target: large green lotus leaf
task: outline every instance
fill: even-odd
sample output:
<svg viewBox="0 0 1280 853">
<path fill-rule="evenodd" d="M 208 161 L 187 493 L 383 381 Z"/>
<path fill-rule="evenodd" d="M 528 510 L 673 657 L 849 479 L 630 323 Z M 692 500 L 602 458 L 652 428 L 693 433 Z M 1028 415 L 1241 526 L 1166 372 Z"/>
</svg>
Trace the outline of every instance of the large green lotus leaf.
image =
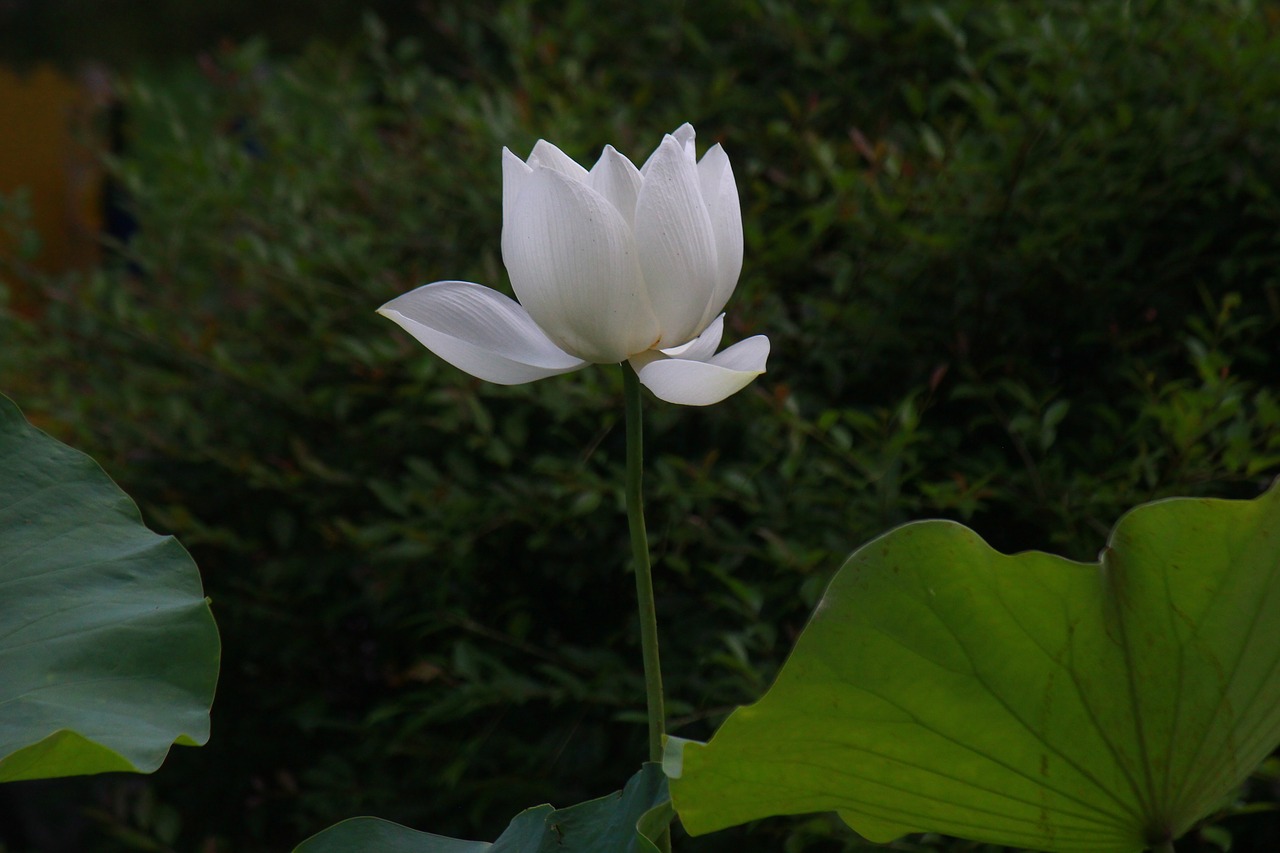
<svg viewBox="0 0 1280 853">
<path fill-rule="evenodd" d="M 495 843 L 464 841 L 417 831 L 386 821 L 367 817 L 347 820 L 327 829 L 303 842 L 292 853 L 657 853 L 656 840 L 673 818 L 665 776 L 657 763 L 646 763 L 620 792 L 561 810 L 545 804 L 519 813 Z"/>
<path fill-rule="evenodd" d="M 707 745 L 672 739 L 666 763 L 676 810 L 689 832 L 699 834 L 766 816 L 832 810 L 870 839 L 883 842 L 912 831 L 932 831 L 1044 851 L 1135 851 L 1179 836 L 1208 812 L 1280 742 L 1280 487 L 1253 501 L 1174 499 L 1137 507 L 1118 522 L 1098 563 L 1078 563 L 1042 553 L 1000 555 L 964 526 L 936 521 L 908 524 L 858 550 L 837 574 L 772 688 L 757 704 L 736 710 Z"/>
<path fill-rule="evenodd" d="M 219 640 L 195 564 L 174 538 L 158 536 L 144 527 L 136 507 L 89 457 L 64 445 L 28 424 L 12 402 L 0 395 L 0 781 L 124 771 L 153 772 L 161 763 L 173 743 L 203 744 L 209 735 L 209 714 L 218 670 Z"/>
</svg>

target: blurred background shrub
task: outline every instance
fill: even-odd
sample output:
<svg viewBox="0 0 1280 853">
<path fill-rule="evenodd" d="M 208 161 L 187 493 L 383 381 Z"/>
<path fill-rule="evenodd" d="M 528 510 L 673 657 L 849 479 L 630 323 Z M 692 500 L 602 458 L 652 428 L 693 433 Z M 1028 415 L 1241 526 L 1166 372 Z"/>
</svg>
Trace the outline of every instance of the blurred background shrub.
<svg viewBox="0 0 1280 853">
<path fill-rule="evenodd" d="M 119 144 L 108 165 L 117 214 L 129 220 L 96 270 L 51 277 L 7 260 L 4 278 L 37 290 L 39 311 L 3 315 L 0 383 L 41 425 L 98 457 L 160 529 L 177 534 L 198 559 L 224 637 L 225 659 L 209 747 L 176 751 L 157 776 L 67 788 L 84 819 L 81 850 L 280 851 L 341 818 L 367 812 L 441 833 L 491 840 L 518 809 L 547 800 L 564 805 L 618 788 L 644 753 L 643 699 L 622 506 L 621 384 L 604 367 L 511 389 L 481 383 L 442 363 L 372 312 L 385 300 L 426 281 L 457 277 L 506 287 L 499 249 L 501 146 L 524 156 L 541 136 L 588 163 L 607 142 L 638 160 L 685 119 L 730 152 L 743 198 L 748 257 L 728 320 L 731 340 L 763 331 L 774 343 L 769 372 L 748 391 L 707 410 L 649 406 L 647 490 L 673 733 L 697 739 L 767 686 L 830 576 L 853 548 L 895 524 L 922 517 L 955 517 L 1004 550 L 1039 548 L 1092 560 L 1117 516 L 1136 503 L 1174 494 L 1253 497 L 1280 471 L 1280 133 L 1280 4 L 1259 2 L 943 2 L 718 0 L 618 6 L 495 0 L 435 3 L 382 18 L 347 15 L 320 41 L 259 21 L 279 42 L 250 39 L 136 68 L 119 79 Z M 1186 849 L 1279 850 L 1277 767 L 1265 767 Z M 680 850 L 863 850 L 855 835 L 822 815 L 680 842 Z M 899 843 L 906 850 L 987 849 L 928 836 Z M 21 236 L 22 199 L 0 203 L 0 227 Z"/>
</svg>

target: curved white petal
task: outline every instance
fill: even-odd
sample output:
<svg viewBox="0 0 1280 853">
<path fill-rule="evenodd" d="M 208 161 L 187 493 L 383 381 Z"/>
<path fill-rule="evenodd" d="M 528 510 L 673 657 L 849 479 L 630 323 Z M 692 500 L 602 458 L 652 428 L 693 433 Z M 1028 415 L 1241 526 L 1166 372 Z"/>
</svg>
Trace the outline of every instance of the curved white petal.
<svg viewBox="0 0 1280 853">
<path fill-rule="evenodd" d="M 504 241 L 509 230 L 516 199 L 528 176 L 532 174 L 532 169 L 504 146 L 502 156 L 503 181 L 502 188 L 502 224 Z"/>
<path fill-rule="evenodd" d="M 729 160 L 719 143 L 710 149 L 698 164 L 698 174 L 703 198 L 706 204 L 713 231 L 717 257 L 717 265 L 715 286 L 703 315 L 704 323 L 722 310 L 736 288 L 743 261 L 743 230 L 737 186 Z"/>
<path fill-rule="evenodd" d="M 669 357 L 700 361 L 708 361 L 713 357 L 720 344 L 722 338 L 724 325 L 724 314 L 722 313 L 712 321 L 698 337 L 687 343 L 679 346 L 661 350 L 661 353 Z"/>
<path fill-rule="evenodd" d="M 398 324 L 434 353 L 456 367 L 480 379 L 506 385 L 519 384 L 575 370 L 587 364 L 558 348 L 518 303 L 493 290 L 470 282 L 446 281 L 422 286 L 383 305 L 377 312 Z"/>
<path fill-rule="evenodd" d="M 701 332 L 706 309 L 716 288 L 717 266 L 715 238 L 707 208 L 703 201 L 695 162 L 674 137 L 668 135 L 642 169 L 643 181 L 637 200 L 635 224 L 635 238 L 640 266 L 661 331 L 659 347 L 680 345 Z"/>
<path fill-rule="evenodd" d="M 661 399 L 675 404 L 702 406 L 717 403 L 740 390 L 765 371 L 770 342 L 763 336 L 755 336 L 731 346 L 708 361 L 694 361 L 681 358 L 639 358 L 631 360 L 640 381 Z"/>
<path fill-rule="evenodd" d="M 544 140 L 539 140 L 535 145 L 527 161 L 529 166 L 541 166 L 552 169 L 579 183 L 588 183 L 588 171 L 554 145 Z"/>
<path fill-rule="evenodd" d="M 618 363 L 633 353 L 650 348 L 658 337 L 658 326 L 640 275 L 631 229 L 612 203 L 588 186 L 547 168 L 536 168 L 526 180 L 514 207 L 509 232 L 503 238 L 503 257 L 518 299 L 534 320 L 560 348 L 580 358 L 597 363 Z"/>
<path fill-rule="evenodd" d="M 641 174 L 631 161 L 610 146 L 606 146 L 600 158 L 590 171 L 590 186 L 611 202 L 622 215 L 629 227 L 634 225 L 636 202 L 642 182 Z"/>
</svg>

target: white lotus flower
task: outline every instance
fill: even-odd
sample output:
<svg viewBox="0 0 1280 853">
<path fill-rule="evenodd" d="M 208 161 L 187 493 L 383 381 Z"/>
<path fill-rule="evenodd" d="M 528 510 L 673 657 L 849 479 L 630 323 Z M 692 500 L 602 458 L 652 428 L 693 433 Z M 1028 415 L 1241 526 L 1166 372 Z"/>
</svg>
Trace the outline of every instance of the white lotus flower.
<svg viewBox="0 0 1280 853">
<path fill-rule="evenodd" d="M 502 253 L 519 303 L 485 286 L 450 280 L 422 286 L 385 304 L 378 311 L 401 326 L 437 355 L 473 376 L 500 384 L 518 384 L 579 369 L 589 363 L 631 362 L 642 383 L 661 399 L 685 405 L 711 405 L 740 390 L 764 371 L 770 344 L 765 336 L 754 336 L 717 353 L 723 330 L 722 310 L 736 286 L 742 263 L 743 237 L 737 189 L 727 156 L 717 143 L 697 162 L 693 128 L 686 123 L 663 141 L 640 170 L 610 146 L 589 172 L 546 141 L 538 141 L 526 163 L 504 148 Z"/>
</svg>

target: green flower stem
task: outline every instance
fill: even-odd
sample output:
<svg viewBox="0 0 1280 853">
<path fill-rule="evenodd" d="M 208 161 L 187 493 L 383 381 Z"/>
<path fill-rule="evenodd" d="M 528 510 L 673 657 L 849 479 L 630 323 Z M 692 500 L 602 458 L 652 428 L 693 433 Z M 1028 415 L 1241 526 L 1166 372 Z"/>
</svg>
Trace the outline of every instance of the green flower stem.
<svg viewBox="0 0 1280 853">
<path fill-rule="evenodd" d="M 625 491 L 636 584 L 646 691 L 649 735 L 649 761 L 662 762 L 665 713 L 659 654 L 659 646 L 651 567 L 643 509 L 642 489 L 643 447 L 640 383 L 634 369 L 627 363 L 623 363 L 626 434 L 626 487 Z M 670 850 L 669 832 L 664 831 L 658 842 L 658 849 L 664 853 Z"/>
<path fill-rule="evenodd" d="M 640 383 L 634 369 L 624 362 L 623 369 L 626 415 L 627 466 L 626 481 L 626 500 L 636 582 L 647 700 L 649 731 L 649 761 L 662 761 L 665 714 L 651 567 L 643 509 L 642 485 L 643 448 Z"/>
</svg>

